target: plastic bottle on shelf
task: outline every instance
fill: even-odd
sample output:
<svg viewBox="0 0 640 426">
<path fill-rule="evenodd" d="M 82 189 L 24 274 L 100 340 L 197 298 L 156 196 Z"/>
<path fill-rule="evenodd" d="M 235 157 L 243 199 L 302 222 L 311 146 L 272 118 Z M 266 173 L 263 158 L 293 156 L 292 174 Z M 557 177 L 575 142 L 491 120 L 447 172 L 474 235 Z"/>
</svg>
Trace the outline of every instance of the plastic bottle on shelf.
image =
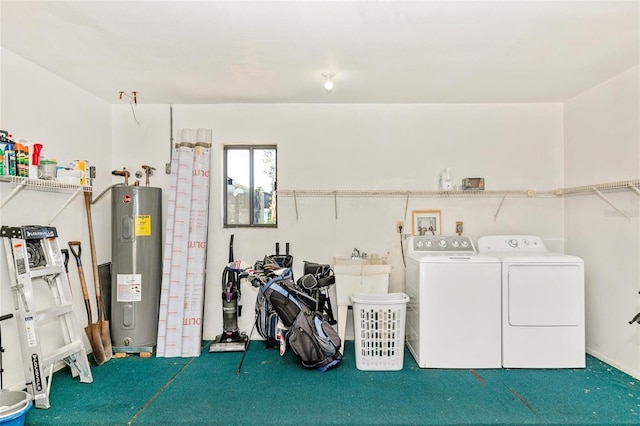
<svg viewBox="0 0 640 426">
<path fill-rule="evenodd" d="M 38 167 L 40 163 L 40 158 L 41 152 L 43 145 L 37 142 L 32 145 L 32 149 L 29 158 L 29 169 L 28 177 L 31 179 L 38 179 Z"/>
<path fill-rule="evenodd" d="M 14 143 L 7 143 L 5 151 L 6 165 L 7 168 L 6 173 L 9 176 L 16 176 L 16 155 L 14 149 Z"/>
<path fill-rule="evenodd" d="M 453 184 L 453 180 L 451 170 L 450 168 L 446 168 L 440 172 L 438 184 L 438 190 L 445 191 L 449 191 L 454 189 Z"/>
</svg>

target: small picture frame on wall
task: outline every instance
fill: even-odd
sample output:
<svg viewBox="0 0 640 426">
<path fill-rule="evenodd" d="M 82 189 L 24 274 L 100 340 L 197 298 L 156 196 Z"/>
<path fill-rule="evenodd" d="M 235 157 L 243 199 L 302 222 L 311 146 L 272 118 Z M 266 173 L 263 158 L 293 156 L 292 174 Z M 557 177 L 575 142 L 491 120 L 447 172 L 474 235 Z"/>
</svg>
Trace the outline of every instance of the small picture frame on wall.
<svg viewBox="0 0 640 426">
<path fill-rule="evenodd" d="M 412 212 L 412 235 L 441 235 L 441 210 L 416 210 Z"/>
</svg>

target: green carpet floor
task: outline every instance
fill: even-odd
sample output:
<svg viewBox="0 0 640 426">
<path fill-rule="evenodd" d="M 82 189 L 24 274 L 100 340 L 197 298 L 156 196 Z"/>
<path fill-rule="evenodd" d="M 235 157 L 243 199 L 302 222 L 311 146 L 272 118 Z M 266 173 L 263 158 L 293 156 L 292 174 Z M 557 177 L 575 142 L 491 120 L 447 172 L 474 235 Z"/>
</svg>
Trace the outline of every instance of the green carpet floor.
<svg viewBox="0 0 640 426">
<path fill-rule="evenodd" d="M 302 368 L 290 351 L 281 358 L 275 349 L 266 350 L 263 342 L 252 341 L 240 373 L 236 374 L 242 353 L 208 353 L 208 341 L 200 358 L 141 358 L 136 355 L 92 367 L 94 382 L 87 385 L 74 380 L 66 369 L 55 374 L 52 383 L 49 409 L 31 409 L 26 416 L 26 425 L 157 424 L 290 424 L 469 425 L 640 425 L 640 382 L 593 357 L 587 356 L 587 368 L 555 370 L 431 370 L 418 368 L 409 352 L 405 351 L 403 370 L 392 372 L 356 370 L 353 341 L 346 342 L 345 359 L 338 367 L 323 373 Z"/>
</svg>

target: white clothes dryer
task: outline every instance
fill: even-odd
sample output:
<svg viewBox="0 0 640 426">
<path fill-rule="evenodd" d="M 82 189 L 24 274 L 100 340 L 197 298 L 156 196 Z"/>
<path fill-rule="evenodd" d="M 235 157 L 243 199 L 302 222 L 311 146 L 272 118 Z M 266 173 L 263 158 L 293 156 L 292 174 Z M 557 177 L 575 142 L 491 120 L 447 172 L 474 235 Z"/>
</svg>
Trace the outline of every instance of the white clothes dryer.
<svg viewBox="0 0 640 426">
<path fill-rule="evenodd" d="M 406 273 L 406 292 L 410 299 L 407 305 L 405 330 L 407 346 L 420 368 L 434 368 L 473 369 L 501 367 L 501 316 L 500 261 L 496 257 L 478 254 L 470 238 L 462 236 L 431 236 L 411 236 L 407 242 Z"/>
<path fill-rule="evenodd" d="M 584 368 L 586 363 L 584 297 L 584 264 L 579 257 L 550 252 L 539 236 L 507 235 L 481 237 L 478 241 L 478 251 L 483 254 L 497 256 L 502 262 L 502 364 L 504 368 Z"/>
</svg>

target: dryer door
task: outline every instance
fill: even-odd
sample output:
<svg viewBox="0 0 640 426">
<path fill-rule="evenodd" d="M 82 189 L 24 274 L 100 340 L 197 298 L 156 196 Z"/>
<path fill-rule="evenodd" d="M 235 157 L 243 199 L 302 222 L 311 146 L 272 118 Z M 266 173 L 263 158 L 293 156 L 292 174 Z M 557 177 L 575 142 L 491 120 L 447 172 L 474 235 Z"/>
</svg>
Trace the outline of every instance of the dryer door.
<svg viewBox="0 0 640 426">
<path fill-rule="evenodd" d="M 507 279 L 508 321 L 511 326 L 578 326 L 582 321 L 584 290 L 581 265 L 569 264 L 558 264 L 550 265 L 531 264 L 527 265 L 510 265 L 507 270 Z"/>
</svg>

